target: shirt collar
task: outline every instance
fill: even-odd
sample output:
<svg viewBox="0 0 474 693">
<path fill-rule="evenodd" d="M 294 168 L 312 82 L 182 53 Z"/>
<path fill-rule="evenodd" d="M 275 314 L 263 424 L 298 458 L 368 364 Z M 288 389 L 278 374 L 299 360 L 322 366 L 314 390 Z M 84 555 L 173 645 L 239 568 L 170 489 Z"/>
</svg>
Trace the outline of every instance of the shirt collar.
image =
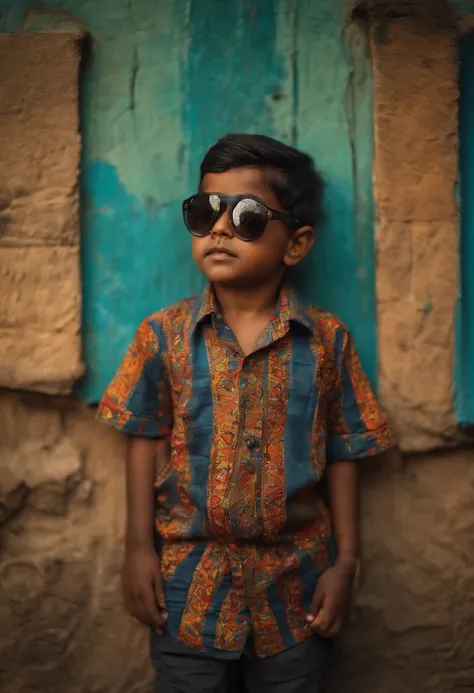
<svg viewBox="0 0 474 693">
<path fill-rule="evenodd" d="M 314 320 L 310 317 L 306 311 L 307 304 L 300 298 L 290 283 L 286 282 L 281 288 L 280 293 L 279 300 L 276 311 L 276 317 L 279 317 L 282 326 L 286 326 L 293 322 L 300 324 L 308 329 L 313 335 L 317 336 L 318 332 Z M 219 311 L 215 295 L 211 285 L 209 283 L 198 298 L 195 315 L 191 327 L 193 330 L 207 318 L 213 315 L 219 318 Z"/>
<path fill-rule="evenodd" d="M 191 326 L 192 330 L 193 330 L 208 317 L 213 315 L 218 316 L 219 312 L 215 295 L 211 285 L 209 283 L 197 298 L 196 307 Z"/>
</svg>

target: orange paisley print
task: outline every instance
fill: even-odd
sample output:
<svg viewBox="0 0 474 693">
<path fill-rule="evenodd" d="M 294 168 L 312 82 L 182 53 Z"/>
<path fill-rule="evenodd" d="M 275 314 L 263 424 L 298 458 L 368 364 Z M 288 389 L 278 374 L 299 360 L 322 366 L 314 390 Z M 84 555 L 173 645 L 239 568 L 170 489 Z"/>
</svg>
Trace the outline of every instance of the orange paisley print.
<svg viewBox="0 0 474 693">
<path fill-rule="evenodd" d="M 171 636 L 213 657 L 237 658 L 251 647 L 255 657 L 272 656 L 309 636 L 304 617 L 321 573 L 336 559 L 329 512 L 319 484 L 328 466 L 339 460 L 359 460 L 392 446 L 392 435 L 359 360 L 351 335 L 336 317 L 302 301 L 288 285 L 281 290 L 275 315 L 257 339 L 252 353 L 244 357 L 232 332 L 222 318 L 211 286 L 197 297 L 183 301 L 150 316 L 141 324 L 121 365 L 100 403 L 98 419 L 131 435 L 167 440 L 160 444 L 156 480 L 156 527 L 168 613 L 167 628 Z"/>
</svg>

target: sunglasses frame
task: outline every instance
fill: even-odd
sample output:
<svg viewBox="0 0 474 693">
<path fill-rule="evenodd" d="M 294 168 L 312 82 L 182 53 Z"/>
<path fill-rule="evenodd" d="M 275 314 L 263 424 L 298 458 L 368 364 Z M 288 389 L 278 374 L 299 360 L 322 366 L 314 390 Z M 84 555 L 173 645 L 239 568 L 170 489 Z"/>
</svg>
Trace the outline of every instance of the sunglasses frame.
<svg viewBox="0 0 474 693">
<path fill-rule="evenodd" d="M 287 224 L 290 228 L 294 228 L 297 223 L 288 212 L 281 211 L 270 207 L 262 200 L 256 196 L 246 194 L 232 195 L 214 192 L 205 193 L 203 192 L 198 192 L 183 201 L 182 206 L 183 220 L 188 231 L 194 236 L 198 238 L 203 238 L 211 233 L 213 227 L 220 217 L 228 210 L 229 218 L 234 233 L 236 237 L 245 242 L 252 242 L 257 240 L 262 237 L 270 220 L 279 220 Z M 209 196 L 214 195 L 218 197 L 221 204 L 225 203 L 224 209 L 216 218 L 208 232 L 204 234 L 197 234 L 190 229 L 186 222 L 186 214 L 192 201 L 200 195 L 204 195 Z M 246 238 L 240 235 L 233 222 L 233 212 L 238 203 L 248 199 L 257 202 L 266 212 L 266 220 L 265 225 L 261 233 L 254 238 Z"/>
</svg>

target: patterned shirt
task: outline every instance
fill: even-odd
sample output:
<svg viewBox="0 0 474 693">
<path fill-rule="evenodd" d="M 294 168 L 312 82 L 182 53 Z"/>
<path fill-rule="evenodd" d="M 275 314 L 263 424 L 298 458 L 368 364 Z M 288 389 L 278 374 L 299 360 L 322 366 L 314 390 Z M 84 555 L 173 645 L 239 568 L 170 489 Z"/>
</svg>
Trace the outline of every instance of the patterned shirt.
<svg viewBox="0 0 474 693">
<path fill-rule="evenodd" d="M 210 286 L 200 295 L 153 314 L 141 324 L 122 364 L 100 403 L 98 418 L 131 435 L 155 438 L 170 437 L 170 455 L 156 472 L 156 526 L 160 539 L 161 567 L 168 612 L 168 634 L 213 657 L 236 658 L 249 649 L 257 657 L 271 656 L 305 639 L 309 635 L 305 619 L 319 575 L 334 561 L 331 521 L 320 482 L 328 465 L 340 460 L 356 460 L 392 447 L 392 435 L 364 374 L 351 337 L 344 325 L 329 313 L 303 303 L 288 286 L 282 289 L 275 316 L 258 338 L 252 353 L 244 357 L 230 329 L 220 315 Z"/>
</svg>

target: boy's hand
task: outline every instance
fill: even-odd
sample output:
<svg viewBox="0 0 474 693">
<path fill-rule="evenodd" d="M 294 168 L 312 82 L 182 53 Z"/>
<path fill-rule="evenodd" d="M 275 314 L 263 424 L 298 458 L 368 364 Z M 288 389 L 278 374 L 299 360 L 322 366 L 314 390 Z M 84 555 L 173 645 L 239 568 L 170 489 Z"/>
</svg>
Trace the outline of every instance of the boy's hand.
<svg viewBox="0 0 474 693">
<path fill-rule="evenodd" d="M 151 548 L 141 548 L 127 551 L 125 558 L 123 570 L 123 589 L 126 609 L 143 624 L 154 627 L 159 633 L 163 633 L 167 615 L 161 577 L 160 562 L 156 552 Z"/>
<path fill-rule="evenodd" d="M 324 637 L 331 638 L 338 634 L 344 621 L 356 571 L 355 565 L 349 565 L 342 562 L 336 562 L 336 564 L 321 575 L 314 594 L 310 611 L 306 618 L 309 628 L 314 632 Z"/>
</svg>

